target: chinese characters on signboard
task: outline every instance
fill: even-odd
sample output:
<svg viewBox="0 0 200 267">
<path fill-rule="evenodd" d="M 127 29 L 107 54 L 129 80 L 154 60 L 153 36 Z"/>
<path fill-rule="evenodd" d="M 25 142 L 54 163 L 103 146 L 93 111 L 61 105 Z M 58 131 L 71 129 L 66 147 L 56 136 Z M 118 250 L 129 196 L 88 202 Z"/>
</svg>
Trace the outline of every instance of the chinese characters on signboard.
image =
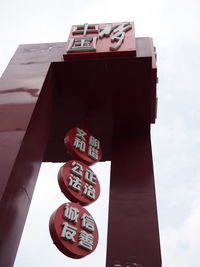
<svg viewBox="0 0 200 267">
<path fill-rule="evenodd" d="M 65 203 L 58 208 L 52 215 L 50 219 L 50 232 L 53 239 L 57 248 L 67 256 L 74 258 L 81 258 L 89 254 L 94 251 L 97 245 L 98 241 L 98 232 L 96 224 L 93 218 L 88 211 L 78 204 L 74 203 Z"/>
<path fill-rule="evenodd" d="M 80 129 L 82 128 L 75 127 L 70 130 L 66 135 L 64 141 L 66 147 L 70 154 L 76 159 L 82 160 L 84 162 L 88 165 L 90 165 L 95 163 L 101 160 L 102 155 L 102 151 L 100 145 L 100 141 L 93 136 L 90 132 L 85 129 Z"/>
<path fill-rule="evenodd" d="M 62 192 L 70 200 L 75 203 L 66 203 L 59 207 L 52 215 L 50 219 L 49 226 L 50 233 L 54 243 L 61 252 L 66 255 L 73 258 L 81 258 L 93 252 L 97 245 L 98 241 L 98 231 L 94 220 L 90 214 L 82 206 L 91 204 L 99 198 L 100 191 L 100 187 L 96 174 L 87 166 L 98 162 L 102 156 L 102 151 L 100 145 L 100 141 L 96 138 L 87 130 L 76 127 L 68 131 L 64 139 L 64 143 L 67 150 L 75 159 L 67 162 L 60 168 L 58 175 L 58 182 Z"/>
<path fill-rule="evenodd" d="M 105 55 L 107 56 L 114 53 L 120 55 L 118 54 L 123 54 L 135 55 L 136 53 L 135 37 L 134 24 L 133 22 L 124 22 L 120 23 L 95 24 L 74 25 L 72 28 L 69 39 L 67 45 L 67 49 L 64 55 L 64 59 L 66 59 L 78 56 L 81 57 L 85 55 L 90 56 L 98 56 Z"/>
<path fill-rule="evenodd" d="M 80 202 L 82 206 L 83 205 L 87 205 L 92 203 L 92 202 L 96 201 L 99 196 L 100 192 L 100 186 L 97 177 L 93 171 L 85 164 L 82 162 L 75 160 L 71 160 L 61 167 L 58 176 L 58 180 L 61 190 L 66 197 L 70 200 L 76 202 Z"/>
</svg>

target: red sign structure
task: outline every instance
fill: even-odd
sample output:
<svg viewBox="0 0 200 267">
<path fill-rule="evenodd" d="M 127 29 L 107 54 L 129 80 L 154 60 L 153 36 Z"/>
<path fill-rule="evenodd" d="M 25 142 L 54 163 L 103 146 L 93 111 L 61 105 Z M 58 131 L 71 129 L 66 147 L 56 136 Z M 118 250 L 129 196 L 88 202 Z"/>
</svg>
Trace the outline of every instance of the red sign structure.
<svg viewBox="0 0 200 267">
<path fill-rule="evenodd" d="M 79 128 L 78 127 L 74 127 L 67 133 L 64 139 L 64 142 L 68 152 L 76 159 L 82 160 L 84 162 L 88 165 L 91 165 L 101 160 L 102 154 L 102 150 L 100 146 L 100 141 L 93 136 L 88 130 Z"/>
<path fill-rule="evenodd" d="M 147 267 L 162 267 L 153 168 L 151 145 L 151 123 L 155 123 L 157 98 L 156 93 L 157 70 L 156 63 L 156 54 L 152 38 L 146 37 L 135 38 L 135 28 L 132 22 L 121 23 L 93 24 L 76 25 L 72 27 L 68 42 L 20 45 L 0 80 L 0 90 L 3 96 L 0 100 L 1 111 L 0 116 L 1 123 L 0 132 L 0 149 L 4 155 L 0 159 L 0 212 L 4 215 L 0 217 L 0 266 L 12 267 L 13 265 L 40 167 L 42 162 L 65 162 L 74 159 L 84 161 L 88 166 L 99 161 L 111 161 L 111 175 L 109 205 L 107 246 L 106 267 L 110 267 L 120 262 L 121 266 L 134 265 L 139 265 Z M 65 210 L 64 206 L 60 212 L 56 212 L 50 221 L 56 222 L 57 213 L 61 215 L 57 225 L 52 222 L 51 231 L 58 245 L 64 253 L 77 257 L 82 257 L 84 253 L 92 252 L 80 246 L 78 238 L 80 231 L 75 235 L 74 239 L 69 237 L 68 224 L 78 229 L 82 223 L 80 216 L 78 223 L 71 222 L 63 217 Z M 69 154 L 63 148 L 63 133 L 75 125 L 79 125 L 90 116 L 90 128 L 101 141 L 104 150 L 103 157 L 98 139 L 92 138 L 85 129 L 75 128 L 69 131 L 65 141 Z M 94 92 L 94 85 L 98 96 L 95 101 L 90 101 Z M 72 247 L 77 247 L 80 251 L 73 251 Z M 89 232 L 81 227 L 81 231 Z M 76 99 L 76 108 L 73 107 Z M 94 242 L 92 249 L 96 247 Z"/>
<path fill-rule="evenodd" d="M 124 22 L 122 23 L 93 24 L 76 25 L 72 26 L 72 27 L 69 39 L 67 43 L 67 49 L 65 54 L 63 55 L 64 59 L 79 57 L 83 57 L 87 56 L 92 57 L 111 56 L 119 54 L 124 55 L 135 55 L 136 53 L 135 35 L 134 22 Z"/>
<path fill-rule="evenodd" d="M 98 232 L 96 224 L 93 218 L 88 211 L 81 206 L 75 203 L 67 203 L 60 206 L 52 215 L 50 219 L 49 226 L 51 236 L 57 248 L 64 254 L 72 258 L 81 258 L 88 255 L 94 251 L 97 245 L 98 241 Z"/>
<path fill-rule="evenodd" d="M 82 206 L 88 205 L 96 201 L 99 196 L 100 192 L 100 186 L 97 177 L 94 173 L 87 165 L 82 162 L 75 160 L 71 160 L 64 164 L 60 169 L 58 175 L 58 180 L 61 190 L 66 197 L 70 200 L 74 202 L 80 202 Z"/>
</svg>

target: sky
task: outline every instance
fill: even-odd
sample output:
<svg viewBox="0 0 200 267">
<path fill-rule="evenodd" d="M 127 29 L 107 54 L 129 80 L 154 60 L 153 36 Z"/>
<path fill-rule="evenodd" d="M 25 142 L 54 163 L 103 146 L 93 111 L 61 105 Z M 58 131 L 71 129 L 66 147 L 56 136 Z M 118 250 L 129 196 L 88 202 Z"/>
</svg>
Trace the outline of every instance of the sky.
<svg viewBox="0 0 200 267">
<path fill-rule="evenodd" d="M 0 0 L 0 73 L 2 73 L 19 44 L 54 42 L 63 42 L 67 40 L 71 25 L 87 23 L 98 23 L 135 21 L 136 37 L 153 37 L 158 56 L 158 117 L 155 125 L 151 128 L 155 178 L 163 267 L 183 267 L 187 266 L 200 267 L 199 255 L 200 247 L 200 163 L 200 107 L 199 103 L 200 95 L 199 89 L 200 51 L 200 32 L 199 28 L 200 22 L 200 2 L 196 0 L 159 0 L 150 1 L 146 0 L 101 1 L 81 0 L 72 1 L 62 0 L 53 1 L 39 0 L 9 0 L 5 1 Z M 59 167 L 52 164 L 42 166 L 35 193 L 27 221 L 31 226 L 26 226 L 17 258 L 14 267 L 24 267 L 63 266 L 76 267 L 81 266 L 94 267 L 95 252 L 105 256 L 105 225 L 101 223 L 106 221 L 107 215 L 106 203 L 109 190 L 109 162 L 103 165 L 96 164 L 95 169 L 101 184 L 101 178 L 105 186 L 105 195 L 91 206 L 92 213 L 102 234 L 99 246 L 93 254 L 80 261 L 75 261 L 65 257 L 53 245 L 48 234 L 48 220 L 51 213 L 65 201 L 58 187 L 56 178 Z M 105 202 L 105 208 L 100 219 L 97 211 L 99 204 Z M 95 267 L 103 267 L 104 263 L 95 261 Z M 44 221 L 36 219 L 40 217 L 46 213 Z M 42 229 L 36 235 L 35 229 Z M 41 202 L 39 196 L 43 201 L 40 211 Z M 30 247 L 30 236 L 32 244 Z"/>
</svg>

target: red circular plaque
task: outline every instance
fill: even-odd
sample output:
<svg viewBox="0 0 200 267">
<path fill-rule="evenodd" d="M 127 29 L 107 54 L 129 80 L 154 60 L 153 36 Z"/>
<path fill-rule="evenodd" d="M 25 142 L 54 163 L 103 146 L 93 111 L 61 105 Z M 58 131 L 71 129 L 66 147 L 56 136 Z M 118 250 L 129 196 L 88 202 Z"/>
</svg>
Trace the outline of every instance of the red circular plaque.
<svg viewBox="0 0 200 267">
<path fill-rule="evenodd" d="M 88 130 L 79 128 L 80 127 L 75 127 L 70 130 L 67 133 L 64 139 L 64 143 L 66 147 L 68 152 L 76 159 L 79 159 L 83 161 L 88 165 L 91 165 L 101 160 L 102 154 L 102 150 L 100 146 L 100 141 L 93 136 Z"/>
<path fill-rule="evenodd" d="M 96 224 L 94 220 L 88 211 L 81 206 L 75 203 L 65 203 L 58 208 L 50 217 L 49 226 L 50 234 L 53 241 L 57 248 L 64 254 L 72 258 L 81 258 L 88 255 L 94 251 L 97 245 L 98 241 L 98 230 Z"/>
<path fill-rule="evenodd" d="M 60 169 L 58 175 L 58 182 L 62 192 L 68 199 L 74 202 L 80 202 L 80 204 L 84 206 L 92 203 L 98 199 L 100 192 L 100 185 L 98 181 L 97 177 L 91 169 L 85 164 L 84 163 L 77 160 L 71 160 L 64 164 Z"/>
</svg>

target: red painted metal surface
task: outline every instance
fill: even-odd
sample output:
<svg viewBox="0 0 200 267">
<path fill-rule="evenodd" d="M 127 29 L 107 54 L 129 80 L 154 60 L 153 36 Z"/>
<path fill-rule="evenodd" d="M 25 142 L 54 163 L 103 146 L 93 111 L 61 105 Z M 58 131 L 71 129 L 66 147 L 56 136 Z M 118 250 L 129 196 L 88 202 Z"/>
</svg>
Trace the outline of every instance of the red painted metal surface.
<svg viewBox="0 0 200 267">
<path fill-rule="evenodd" d="M 20 46 L 9 64 L 0 81 L 0 119 L 1 123 L 0 128 L 0 149 L 1 153 L 0 162 L 0 211 L 2 215 L 0 218 L 0 266 L 5 267 L 12 267 L 20 240 L 38 174 L 48 140 L 49 132 L 51 128 L 54 102 L 54 83 L 52 75 L 52 69 L 49 69 L 52 60 L 61 60 L 64 44 L 40 44 L 38 45 L 25 45 Z"/>
<path fill-rule="evenodd" d="M 0 266 L 9 267 L 13 264 L 40 167 L 41 161 L 65 162 L 71 159 L 66 153 L 63 143 L 64 134 L 71 128 L 76 126 L 85 127 L 84 122 L 87 118 L 87 127 L 101 142 L 103 151 L 102 160 L 112 160 L 112 172 L 108 242 L 108 255 L 107 266 L 112 263 L 121 247 L 116 230 L 121 229 L 121 225 L 127 228 L 123 242 L 130 245 L 130 249 L 123 249 L 119 254 L 119 260 L 125 261 L 131 255 L 136 256 L 139 262 L 147 267 L 160 267 L 160 249 L 158 239 L 157 219 L 149 135 L 149 124 L 155 121 L 155 71 L 152 71 L 152 59 L 154 55 L 150 38 L 136 38 L 136 56 L 112 57 L 104 57 L 93 59 L 70 59 L 63 62 L 62 56 L 66 48 L 66 43 L 30 45 L 20 46 L 17 52 L 14 56 L 0 81 L 0 106 L 1 110 L 0 143 L 0 148 L 2 155 L 0 159 L 1 174 L 0 185 L 0 212 L 4 215 L 0 217 Z M 115 202 L 119 204 L 118 211 L 123 214 L 125 202 L 129 208 L 124 216 L 130 215 L 130 221 L 121 222 L 117 219 Z M 124 186 L 121 183 L 122 175 L 126 182 Z M 133 175 L 141 178 L 135 180 L 131 179 Z M 125 167 L 123 174 L 120 165 Z M 130 232 L 131 223 L 134 226 Z M 149 226 L 144 222 L 147 219 Z M 139 241 L 139 232 L 142 237 Z M 137 162 L 137 167 L 132 163 Z M 140 136 L 145 137 L 141 141 Z M 125 159 L 121 153 L 125 153 Z M 130 172 L 136 172 L 130 176 Z M 130 178 L 129 182 L 125 175 Z M 113 221 L 115 225 L 112 230 Z M 119 141 L 119 146 L 115 143 Z"/>
<path fill-rule="evenodd" d="M 61 190 L 66 197 L 70 200 L 74 202 L 79 202 L 82 206 L 88 205 L 92 203 L 97 200 L 100 194 L 100 185 L 97 177 L 94 173 L 87 165 L 82 162 L 75 160 L 71 160 L 64 164 L 60 169 L 58 175 L 58 180 Z M 75 186 L 73 186 L 74 182 L 72 181 L 76 181 Z"/>
<path fill-rule="evenodd" d="M 49 224 L 49 228 L 51 236 L 57 248 L 64 254 L 72 258 L 81 258 L 86 256 L 92 253 L 95 249 L 98 243 L 98 230 L 95 222 L 90 213 L 83 207 L 76 203 L 65 203 L 58 208 L 51 216 Z M 73 208 L 72 212 L 73 214 L 66 217 L 65 214 L 67 208 Z M 81 238 L 81 230 L 84 235 L 84 238 Z M 69 228 L 68 233 L 67 232 L 65 228 Z M 77 210 L 77 216 L 74 214 Z M 86 215 L 86 219 L 83 217 Z M 89 215 L 89 220 L 87 219 Z M 87 236 L 85 239 L 85 234 Z"/>
<path fill-rule="evenodd" d="M 161 261 L 159 239 L 155 193 L 153 169 L 149 128 L 142 131 L 131 131 L 125 137 L 123 134 L 123 129 L 116 129 L 116 133 L 113 137 L 112 153 L 111 172 L 110 195 L 108 227 L 107 256 L 106 267 L 114 266 L 115 263 L 120 263 L 124 266 L 129 266 L 128 263 L 137 264 L 144 267 L 161 267 Z"/>
</svg>

